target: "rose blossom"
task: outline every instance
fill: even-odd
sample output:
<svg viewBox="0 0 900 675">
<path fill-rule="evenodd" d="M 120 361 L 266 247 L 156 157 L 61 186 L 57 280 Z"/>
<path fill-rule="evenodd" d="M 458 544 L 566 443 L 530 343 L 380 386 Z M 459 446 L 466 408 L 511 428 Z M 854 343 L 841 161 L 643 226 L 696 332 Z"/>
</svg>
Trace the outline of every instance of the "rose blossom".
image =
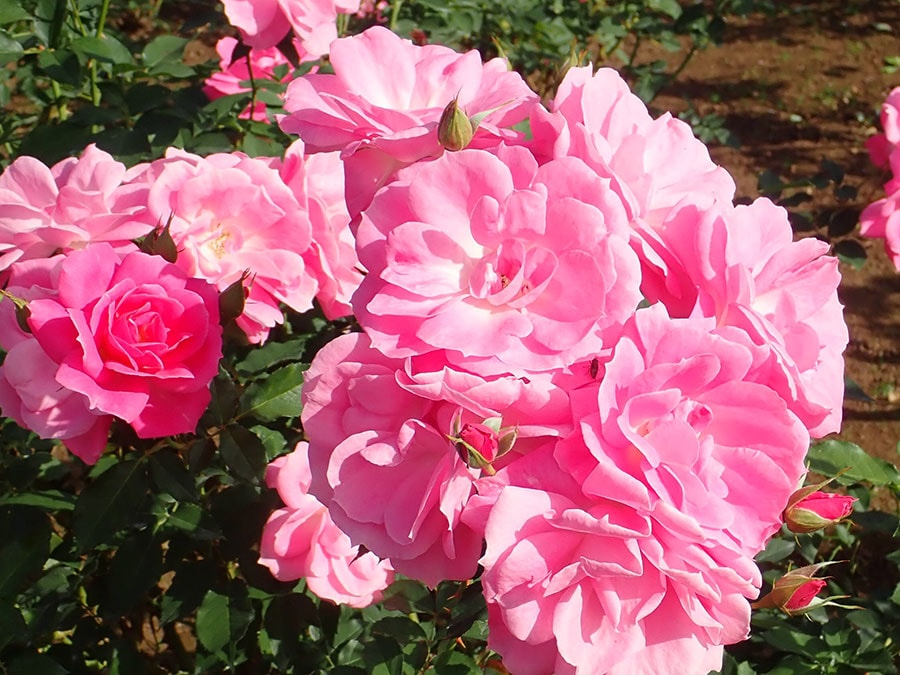
<svg viewBox="0 0 900 675">
<path fill-rule="evenodd" d="M 662 306 L 640 309 L 626 327 L 598 383 L 571 392 L 576 429 L 533 469 L 516 475 L 514 463 L 486 522 L 483 582 L 491 621 L 491 643 L 516 673 L 633 672 L 674 672 L 688 665 L 713 669 L 719 666 L 722 645 L 745 639 L 749 628 L 749 599 L 756 596 L 761 580 L 753 558 L 781 524 L 781 511 L 803 470 L 809 435 L 774 391 L 749 379 L 753 365 L 752 347 L 738 330 L 716 328 L 712 319 L 669 319 Z"/>
<path fill-rule="evenodd" d="M 816 438 L 839 430 L 843 403 L 843 352 L 849 339 L 837 293 L 840 276 L 837 259 L 828 255 L 828 245 L 811 237 L 794 242 L 786 210 L 762 198 L 745 207 L 721 203 L 705 209 L 689 204 L 673 210 L 656 228 L 638 227 L 639 253 L 644 267 L 642 293 L 650 302 L 661 301 L 673 316 L 714 316 L 720 324 L 741 328 L 758 347 L 758 359 L 769 365 L 757 368 L 755 378 L 779 392 Z"/>
<path fill-rule="evenodd" d="M 336 14 L 353 14 L 359 10 L 360 0 L 223 0 L 226 15 L 230 23 L 240 30 L 244 42 L 253 48 L 264 49 L 277 45 L 292 29 L 303 51 L 314 58 L 327 54 L 331 43 L 337 38 Z"/>
<path fill-rule="evenodd" d="M 630 232 L 621 203 L 608 185 L 577 158 L 562 158 L 539 167 L 525 148 L 503 146 L 495 153 L 468 149 L 406 168 L 393 183 L 380 192 L 362 216 L 357 235 L 358 256 L 369 272 L 353 299 L 354 312 L 378 349 L 395 358 L 445 349 L 450 360 L 464 368 L 487 372 L 524 373 L 562 368 L 579 359 L 589 358 L 604 348 L 603 331 L 622 324 L 640 302 L 638 262 L 627 243 Z"/>
<path fill-rule="evenodd" d="M 353 607 L 364 607 L 381 600 L 381 591 L 393 581 L 393 572 L 388 561 L 381 561 L 372 553 L 361 553 L 333 522 L 326 508 L 308 492 L 311 478 L 306 443 L 300 443 L 294 451 L 271 462 L 266 471 L 266 484 L 277 491 L 285 505 L 271 514 L 263 530 L 259 563 L 269 568 L 276 578 L 283 581 L 305 578 L 309 589 L 319 597 Z"/>
<path fill-rule="evenodd" d="M 211 101 L 227 95 L 237 94 L 251 91 L 249 87 L 241 84 L 251 79 L 285 82 L 290 81 L 291 64 L 277 48 L 259 49 L 251 49 L 249 53 L 234 61 L 233 54 L 238 42 L 235 38 L 227 36 L 220 39 L 216 45 L 216 50 L 220 57 L 220 71 L 213 74 L 205 81 L 203 92 Z M 257 100 L 240 113 L 239 118 L 258 121 L 269 122 L 265 103 Z M 278 79 L 275 70 L 280 67 L 284 67 L 286 71 L 284 76 Z"/>
<path fill-rule="evenodd" d="M 453 99 L 468 116 L 485 113 L 472 142 L 473 147 L 495 146 L 500 140 L 515 141 L 521 135 L 508 128 L 526 118 L 537 97 L 503 59 L 496 58 L 484 63 L 476 50 L 461 54 L 440 45 L 418 46 L 377 25 L 356 36 L 339 39 L 331 47 L 329 58 L 335 74 L 314 74 L 298 78 L 289 85 L 284 104 L 289 114 L 279 121 L 284 132 L 299 134 L 311 152 L 342 150 L 347 172 L 346 199 L 352 216 L 367 206 L 375 192 L 400 168 L 421 159 L 438 156 L 443 151 L 436 132 L 443 110 Z"/>
<path fill-rule="evenodd" d="M 610 179 L 613 188 L 628 206 L 629 216 L 653 226 L 663 219 L 670 209 L 683 199 L 721 200 L 730 202 L 734 194 L 734 183 L 727 171 L 712 162 L 707 148 L 693 133 L 689 125 L 667 113 L 656 119 L 651 117 L 642 101 L 632 93 L 620 75 L 612 69 L 601 68 L 593 75 L 591 66 L 569 68 L 548 111 L 536 106 L 532 114 L 531 127 L 534 138 L 531 146 L 542 161 L 565 156 L 579 157 L 600 175 Z"/>
<path fill-rule="evenodd" d="M 17 260 L 48 257 L 58 250 L 64 251 L 82 247 L 90 242 L 105 241 L 117 246 L 124 245 L 150 231 L 156 223 L 144 216 L 137 217 L 146 198 L 146 186 L 122 184 L 127 168 L 91 143 L 78 158 L 67 158 L 49 168 L 35 158 L 23 156 L 12 162 L 0 176 L 0 271 Z"/>
<path fill-rule="evenodd" d="M 310 309 L 317 289 L 316 276 L 308 270 L 304 258 L 311 244 L 311 227 L 307 211 L 279 174 L 280 160 L 251 158 L 242 153 L 218 153 L 203 157 L 170 148 L 163 159 L 133 168 L 130 180 L 149 184 L 148 209 L 154 220 L 170 223 L 170 233 L 178 248 L 177 264 L 190 275 L 207 279 L 222 291 L 249 273 L 245 285 L 250 289 L 243 312 L 236 322 L 254 344 L 264 342 L 271 327 L 283 322 L 282 302 L 299 313 Z"/>
<path fill-rule="evenodd" d="M 886 196 L 867 206 L 860 215 L 860 232 L 863 236 L 884 239 L 885 250 L 896 268 L 900 271 L 900 87 L 896 87 L 882 106 L 881 121 L 884 132 L 869 139 L 867 145 L 873 162 L 879 166 L 889 167 L 893 177 L 884 185 Z"/>
<path fill-rule="evenodd" d="M 337 152 L 306 155 L 303 142 L 298 140 L 289 147 L 279 170 L 281 176 L 307 213 L 312 231 L 312 241 L 303 258 L 318 283 L 316 298 L 327 318 L 334 319 L 351 314 L 350 300 L 364 276 L 355 249 L 355 241 L 350 229 L 350 219 L 344 199 L 344 179 L 343 164 Z"/>
<path fill-rule="evenodd" d="M 100 243 L 70 254 L 32 262 L 19 274 L 18 265 L 11 270 L 10 293 L 18 293 L 19 283 L 28 302 L 30 335 L 11 327 L 9 309 L 1 339 L 9 353 L 1 368 L 0 403 L 5 413 L 44 437 L 61 439 L 88 464 L 96 461 L 103 449 L 112 415 L 126 421 L 142 439 L 193 432 L 211 397 L 208 384 L 216 373 L 221 355 L 221 329 L 218 323 L 218 294 L 205 280 L 188 278 L 177 266 L 142 252 L 119 253 L 106 243 Z M 32 377 L 22 377 L 19 357 L 25 357 Z"/>
<path fill-rule="evenodd" d="M 501 417 L 501 427 L 518 430 L 514 449 L 500 461 L 508 461 L 516 454 L 550 442 L 570 424 L 566 396 L 544 378 L 536 377 L 528 382 L 510 377 L 485 378 L 450 368 L 437 357 L 404 360 L 388 358 L 372 348 L 366 334 L 355 333 L 340 336 L 319 351 L 305 377 L 302 420 L 309 443 L 309 455 L 312 474 L 311 492 L 327 506 L 336 524 L 356 542 L 382 557 L 390 558 L 396 570 L 434 586 L 443 579 L 467 579 L 474 573 L 481 550 L 482 532 L 462 522 L 462 515 L 483 466 L 467 464 L 452 440 L 466 424 L 483 424 L 485 419 Z"/>
<path fill-rule="evenodd" d="M 880 120 L 883 132 L 869 138 L 866 143 L 872 162 L 879 167 L 887 167 L 891 156 L 897 152 L 897 148 L 900 144 L 900 87 L 895 87 L 889 94 L 881 107 Z M 899 175 L 895 170 L 894 175 Z"/>
</svg>

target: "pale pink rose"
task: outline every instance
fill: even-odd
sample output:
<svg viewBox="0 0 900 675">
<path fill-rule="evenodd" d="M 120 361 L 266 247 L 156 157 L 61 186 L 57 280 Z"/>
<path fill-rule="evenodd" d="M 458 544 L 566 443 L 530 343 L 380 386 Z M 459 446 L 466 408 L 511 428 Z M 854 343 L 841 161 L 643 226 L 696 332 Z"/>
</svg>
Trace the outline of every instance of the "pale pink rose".
<svg viewBox="0 0 900 675">
<path fill-rule="evenodd" d="M 693 135 L 690 126 L 667 113 L 656 119 L 651 118 L 641 100 L 633 95 L 616 71 L 603 67 L 593 74 L 591 65 L 567 70 L 549 112 L 537 106 L 532 114 L 531 127 L 534 138 L 531 147 L 542 160 L 567 156 L 579 157 L 600 175 L 610 179 L 613 187 L 628 206 L 629 216 L 652 226 L 660 222 L 674 205 L 686 198 L 718 199 L 730 202 L 734 194 L 734 183 L 728 172 L 711 161 L 706 146 Z"/>
<path fill-rule="evenodd" d="M 60 439 L 87 462 L 95 462 L 103 448 L 112 415 L 126 421 L 142 439 L 192 432 L 210 400 L 209 384 L 216 373 L 221 355 L 221 329 L 218 323 L 218 294 L 204 280 L 188 278 L 179 268 L 159 257 L 133 251 L 123 255 L 104 242 L 51 259 L 36 261 L 20 279 L 14 266 L 10 285 L 29 283 L 20 296 L 28 299 L 30 335 L 5 327 L 2 345 L 12 353 L 28 358 L 27 365 L 35 370 L 30 379 L 17 361 L 4 362 L 0 400 L 5 412 L 44 437 Z"/>
<path fill-rule="evenodd" d="M 272 513 L 263 529 L 259 562 L 268 568 L 277 579 L 287 581 L 305 578 L 308 588 L 319 597 L 353 607 L 364 607 L 381 600 L 381 593 L 393 580 L 393 571 L 388 560 L 381 561 L 372 553 L 360 553 L 358 547 L 351 544 L 350 539 L 333 522 L 326 507 L 308 492 L 311 478 L 306 443 L 300 443 L 294 451 L 271 462 L 266 471 L 266 484 L 277 491 L 286 506 Z"/>
<path fill-rule="evenodd" d="M 336 18 L 338 14 L 353 14 L 359 10 L 360 0 L 223 0 L 226 15 L 230 23 L 240 30 L 243 42 L 256 49 L 264 49 L 275 46 L 292 30 L 303 51 L 314 58 L 327 54 L 331 43 L 337 38 Z"/>
<path fill-rule="evenodd" d="M 497 465 L 552 440 L 570 427 L 567 397 L 542 377 L 527 381 L 510 377 L 485 378 L 452 369 L 437 358 L 405 361 L 386 357 L 371 347 L 365 334 L 342 335 L 319 351 L 304 379 L 302 422 L 308 439 L 312 477 L 311 492 L 327 506 L 336 524 L 356 543 L 390 560 L 397 571 L 434 586 L 443 579 L 469 579 L 475 572 L 483 534 L 462 522 L 462 514 L 483 471 L 466 463 L 453 439 L 466 423 L 482 424 L 488 418 L 501 418 L 502 428 L 519 432 L 514 448 Z"/>
<path fill-rule="evenodd" d="M 269 329 L 284 320 L 280 302 L 299 312 L 311 309 L 317 286 L 315 274 L 308 270 L 304 257 L 308 255 L 312 232 L 308 212 L 279 175 L 280 159 L 251 158 L 242 153 L 218 153 L 203 157 L 169 148 L 165 158 L 132 169 L 131 181 L 149 183 L 148 210 L 154 219 L 165 222 L 171 218 L 170 232 L 178 248 L 177 264 L 190 275 L 206 279 L 222 291 L 248 273 L 244 286 L 250 290 L 237 324 L 255 344 L 267 339 Z"/>
<path fill-rule="evenodd" d="M 304 200 L 312 231 L 312 241 L 303 258 L 319 284 L 316 298 L 327 318 L 334 319 L 352 314 L 350 300 L 363 278 L 363 269 L 357 257 L 354 238 L 350 229 L 350 218 L 344 199 L 344 179 L 343 164 L 337 152 L 305 155 L 303 142 L 298 140 L 289 147 L 279 170 L 282 178 L 303 206 Z"/>
<path fill-rule="evenodd" d="M 445 349 L 450 360 L 471 371 L 523 373 L 559 369 L 604 350 L 603 331 L 623 324 L 640 301 L 638 260 L 627 244 L 630 231 L 620 200 L 605 181 L 576 158 L 557 159 L 539 167 L 525 147 L 502 147 L 495 154 L 482 150 L 464 150 L 406 168 L 393 183 L 380 192 L 363 215 L 358 231 L 358 253 L 368 272 L 353 300 L 354 312 L 378 349 L 395 358 Z"/>
<path fill-rule="evenodd" d="M 868 205 L 863 211 L 860 217 L 860 232 L 863 236 L 875 238 L 883 238 L 885 250 L 895 267 L 900 271 L 900 178 L 896 178 L 885 185 L 887 196 Z"/>
<path fill-rule="evenodd" d="M 220 71 L 213 74 L 204 83 L 203 92 L 212 101 L 224 96 L 237 94 L 251 91 L 249 84 L 241 84 L 252 80 L 271 80 L 285 83 L 291 79 L 292 66 L 285 56 L 275 47 L 264 49 L 251 49 L 248 54 L 234 61 L 233 54 L 238 42 L 235 38 L 227 36 L 220 39 L 216 45 L 216 50 L 220 57 Z M 240 113 L 239 118 L 269 122 L 265 103 L 257 100 Z M 286 71 L 280 78 L 276 73 L 277 68 L 282 68 Z"/>
<path fill-rule="evenodd" d="M 444 46 L 432 45 L 418 46 L 377 25 L 356 36 L 336 40 L 329 55 L 334 74 L 314 74 L 298 78 L 289 85 L 284 105 L 289 114 L 279 121 L 284 132 L 300 134 L 310 152 L 342 151 L 347 173 L 346 198 L 351 215 L 355 215 L 367 205 L 376 191 L 400 168 L 421 159 L 437 157 L 443 151 L 436 131 L 443 111 L 454 98 L 467 116 L 486 113 L 472 138 L 472 147 L 491 147 L 503 140 L 514 142 L 521 135 L 509 128 L 526 118 L 538 99 L 519 75 L 509 69 L 505 60 L 496 58 L 484 64 L 477 50 L 460 54 Z"/>
<path fill-rule="evenodd" d="M 47 257 L 57 252 L 80 248 L 91 242 L 104 241 L 117 246 L 127 245 L 131 240 L 147 233 L 156 224 L 140 214 L 146 197 L 146 186 L 122 185 L 127 168 L 91 143 L 78 158 L 68 158 L 49 168 L 37 159 L 26 156 L 16 158 L 0 176 L 0 270 L 7 269 L 14 261 Z"/>
<path fill-rule="evenodd" d="M 486 483 L 484 492 L 501 487 L 486 523 L 483 583 L 491 620 L 490 646 L 500 652 L 512 673 L 674 673 L 718 668 L 722 645 L 744 640 L 749 630 L 750 598 L 756 598 L 762 578 L 752 559 L 781 524 L 781 512 L 803 472 L 809 434 L 774 391 L 747 379 L 753 366 L 752 345 L 731 341 L 732 329 L 717 329 L 712 319 L 670 319 L 660 305 L 636 311 L 597 383 L 571 392 L 576 429 L 550 453 L 521 460 L 526 469 L 512 464 Z"/>
<path fill-rule="evenodd" d="M 891 91 L 881 107 L 880 120 L 883 132 L 869 138 L 866 143 L 872 162 L 878 167 L 887 167 L 891 156 L 899 151 L 897 149 L 900 144 L 900 87 L 896 87 Z M 895 170 L 894 175 L 899 175 Z"/>
<path fill-rule="evenodd" d="M 657 228 L 638 227 L 639 249 L 644 267 L 642 291 L 648 302 L 662 301 L 673 316 L 714 316 L 719 324 L 741 328 L 760 349 L 756 359 L 766 361 L 766 368 L 758 364 L 755 379 L 777 390 L 816 438 L 839 430 L 843 403 L 843 352 L 849 339 L 837 293 L 840 276 L 837 259 L 828 255 L 828 245 L 812 237 L 794 242 L 786 211 L 764 198 L 748 206 L 717 205 L 709 210 L 689 205 L 674 210 Z"/>
</svg>

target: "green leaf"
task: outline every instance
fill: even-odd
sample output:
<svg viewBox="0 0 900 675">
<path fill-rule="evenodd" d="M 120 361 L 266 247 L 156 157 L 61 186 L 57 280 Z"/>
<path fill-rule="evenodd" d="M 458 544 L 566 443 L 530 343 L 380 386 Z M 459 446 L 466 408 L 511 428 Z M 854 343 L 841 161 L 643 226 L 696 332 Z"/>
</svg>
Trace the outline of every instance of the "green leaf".
<svg viewBox="0 0 900 675">
<path fill-rule="evenodd" d="M 254 375 L 262 372 L 276 365 L 286 362 L 300 362 L 308 339 L 306 336 L 285 342 L 269 342 L 263 346 L 250 351 L 246 358 L 236 364 L 236 371 L 244 375 Z"/>
<path fill-rule="evenodd" d="M 294 363 L 279 369 L 263 380 L 255 382 L 248 387 L 241 398 L 241 408 L 244 413 L 251 414 L 259 419 L 269 421 L 284 417 L 298 417 L 301 411 L 301 389 L 306 368 L 304 364 Z"/>
<path fill-rule="evenodd" d="M 223 649 L 227 644 L 236 642 L 243 636 L 254 616 L 254 612 L 246 593 L 236 593 L 229 596 L 223 595 L 211 590 L 207 592 L 197 612 L 196 627 L 197 638 L 205 648 L 211 652 L 217 652 Z"/>
<path fill-rule="evenodd" d="M 0 25 L 6 25 L 20 21 L 30 19 L 31 15 L 27 12 L 18 4 L 8 2 L 4 2 L 0 7 Z"/>
<path fill-rule="evenodd" d="M 0 65 L 17 60 L 24 51 L 22 45 L 10 35 L 7 31 L 0 29 Z"/>
<path fill-rule="evenodd" d="M 793 539 L 788 539 L 777 537 L 770 540 L 763 551 L 756 556 L 757 563 L 770 562 L 776 562 L 784 559 L 793 553 L 795 549 L 795 543 Z"/>
<path fill-rule="evenodd" d="M 867 258 L 867 254 L 865 249 L 860 242 L 852 239 L 844 239 L 836 243 L 833 247 L 832 252 L 838 257 L 840 261 L 850 265 L 855 269 L 862 269 Z"/>
<path fill-rule="evenodd" d="M 16 607 L 4 603 L 0 605 L 0 650 L 12 641 L 16 640 L 26 631 L 26 626 L 21 613 Z"/>
<path fill-rule="evenodd" d="M 0 597 L 12 597 L 33 578 L 39 576 L 49 554 L 51 530 L 49 521 L 46 515 L 34 509 L 23 507 L 14 507 L 4 510 L 0 516 L 0 582 Z"/>
<path fill-rule="evenodd" d="M 108 539 L 114 533 L 131 523 L 147 502 L 148 483 L 145 463 L 140 460 L 128 460 L 114 465 L 102 474 L 81 493 L 76 504 L 73 517 L 73 530 L 81 551 L 85 551 Z"/>
<path fill-rule="evenodd" d="M 221 533 L 212 518 L 196 504 L 182 503 L 177 508 L 164 522 L 164 526 L 171 527 L 184 531 L 193 539 L 200 540 L 214 540 L 220 537 Z"/>
<path fill-rule="evenodd" d="M 17 494 L 8 494 L 0 498 L 0 505 L 12 505 L 31 506 L 44 509 L 50 511 L 69 511 L 74 509 L 75 501 L 75 496 L 55 490 L 43 490 Z"/>
<path fill-rule="evenodd" d="M 207 559 L 182 561 L 174 567 L 175 574 L 174 579 L 162 598 L 160 620 L 161 624 L 168 624 L 193 612 L 200 604 L 215 579 L 217 572 L 216 564 L 211 560 Z"/>
<path fill-rule="evenodd" d="M 182 501 L 194 502 L 198 500 L 198 494 L 193 478 L 178 455 L 173 452 L 165 451 L 160 451 L 151 456 L 149 461 L 150 475 L 158 489 L 170 495 L 177 500 Z"/>
<path fill-rule="evenodd" d="M 825 476 L 834 476 L 843 469 L 848 469 L 836 481 L 845 484 L 862 481 L 866 481 L 876 485 L 889 485 L 900 486 L 900 471 L 893 464 L 871 456 L 855 444 L 847 441 L 827 440 L 812 446 L 808 455 L 810 469 Z"/>
<path fill-rule="evenodd" d="M 235 425 L 230 425 L 223 428 L 220 433 L 219 453 L 226 463 L 238 477 L 255 484 L 259 484 L 264 473 L 266 465 L 266 450 L 261 440 L 254 434 L 243 426 Z"/>
<path fill-rule="evenodd" d="M 163 553 L 160 541 L 156 538 L 151 530 L 147 529 L 128 537 L 118 548 L 111 564 L 109 574 L 106 578 L 106 598 L 102 606 L 104 613 L 115 616 L 122 615 L 143 600 L 147 590 L 156 584 L 162 572 Z"/>
<path fill-rule="evenodd" d="M 173 61 L 180 64 L 185 47 L 190 40 L 176 36 L 163 34 L 155 38 L 144 48 L 142 56 L 143 63 L 149 68 L 168 61 Z"/>
<path fill-rule="evenodd" d="M 265 448 L 266 457 L 267 463 L 290 450 L 286 440 L 282 434 L 263 425 L 255 425 L 249 429 L 261 440 Z"/>
<path fill-rule="evenodd" d="M 72 48 L 77 52 L 87 57 L 114 64 L 129 64 L 133 62 L 131 52 L 122 43 L 108 35 L 102 37 L 84 36 L 73 41 Z"/>
</svg>

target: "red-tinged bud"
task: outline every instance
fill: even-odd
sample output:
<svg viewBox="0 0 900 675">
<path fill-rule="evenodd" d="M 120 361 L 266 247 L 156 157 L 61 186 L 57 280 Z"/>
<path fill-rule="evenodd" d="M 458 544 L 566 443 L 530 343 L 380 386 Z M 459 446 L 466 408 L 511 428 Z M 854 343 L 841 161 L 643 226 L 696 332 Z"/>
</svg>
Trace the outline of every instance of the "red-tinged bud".
<svg viewBox="0 0 900 675">
<path fill-rule="evenodd" d="M 484 424 L 472 424 L 466 423 L 460 430 L 458 436 L 460 440 L 464 443 L 468 450 L 477 452 L 481 459 L 488 463 L 492 462 L 496 458 L 499 445 L 499 436 L 495 430 Z"/>
<path fill-rule="evenodd" d="M 446 149 L 452 151 L 461 150 L 468 146 L 474 136 L 475 128 L 469 118 L 458 106 L 457 99 L 454 98 L 445 108 L 441 116 L 438 126 L 438 141 Z"/>
<path fill-rule="evenodd" d="M 765 608 L 774 609 L 779 609 L 791 616 L 801 615 L 819 607 L 837 604 L 832 602 L 835 598 L 822 599 L 817 597 L 819 592 L 826 586 L 826 580 L 814 577 L 821 568 L 839 561 L 832 561 L 827 563 L 820 563 L 806 566 L 792 570 L 774 582 L 770 592 L 751 605 L 755 609 Z"/>
<path fill-rule="evenodd" d="M 789 530 L 796 533 L 809 533 L 831 525 L 845 518 L 851 513 L 853 503 L 857 500 L 853 497 L 818 491 L 818 486 L 811 486 L 796 491 L 791 497 L 784 511 L 783 518 Z"/>
</svg>

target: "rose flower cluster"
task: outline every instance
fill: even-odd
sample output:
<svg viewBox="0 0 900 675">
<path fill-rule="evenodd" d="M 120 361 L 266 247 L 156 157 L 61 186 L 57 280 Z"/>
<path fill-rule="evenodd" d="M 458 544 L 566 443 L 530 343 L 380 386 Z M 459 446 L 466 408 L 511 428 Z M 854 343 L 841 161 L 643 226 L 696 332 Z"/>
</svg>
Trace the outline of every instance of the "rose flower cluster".
<svg viewBox="0 0 900 675">
<path fill-rule="evenodd" d="M 350 302 L 363 332 L 341 335 L 317 353 L 304 383 L 302 421 L 307 442 L 276 465 L 276 485 L 289 510 L 308 509 L 288 493 L 310 491 L 351 541 L 397 572 L 428 583 L 479 576 L 489 613 L 490 645 L 515 674 L 705 672 L 721 666 L 722 646 L 745 639 L 762 578 L 753 558 L 782 524 L 782 513 L 802 478 L 809 440 L 836 431 L 840 425 L 846 328 L 836 293 L 839 266 L 821 240 L 794 241 L 785 210 L 765 199 L 734 207 L 732 180 L 682 122 L 668 115 L 654 119 L 615 71 L 571 68 L 549 107 L 504 63 L 434 45 L 416 46 L 381 27 L 330 44 L 331 73 L 312 73 L 289 83 L 281 128 L 300 137 L 309 153 L 341 152 L 356 254 L 366 273 Z M 263 540 L 264 561 L 272 567 L 293 565 L 289 537 L 310 519 L 277 511 Z M 287 485 L 286 467 L 308 463 L 309 473 Z M 384 570 L 374 567 L 373 590 L 387 582 Z"/>
<path fill-rule="evenodd" d="M 0 177 L 0 266 L 5 289 L 0 308 L 0 347 L 7 353 L 0 370 L 0 411 L 45 439 L 58 439 L 88 464 L 96 462 L 106 446 L 113 419 L 127 423 L 141 439 L 192 433 L 211 399 L 209 384 L 218 371 L 222 350 L 219 295 L 237 283 L 243 286 L 244 303 L 236 322 L 250 343 L 263 343 L 271 327 L 283 321 L 283 305 L 300 312 L 311 309 L 316 298 L 331 319 L 350 313 L 349 297 L 361 279 L 343 200 L 343 170 L 335 153 L 306 157 L 298 140 L 279 158 L 251 158 L 241 153 L 215 154 L 204 158 L 171 148 L 165 158 L 129 169 L 95 146 L 50 168 L 30 157 L 17 158 Z"/>
<path fill-rule="evenodd" d="M 308 54 L 328 53 L 332 72 L 312 72 L 289 82 L 280 127 L 300 138 L 279 158 L 252 158 L 238 152 L 201 157 L 171 148 L 162 159 L 128 169 L 95 147 L 52 167 L 23 156 L 0 175 L 0 263 L 6 290 L 0 309 L 0 404 L 3 414 L 93 463 L 102 452 L 113 420 L 125 422 L 144 438 L 193 432 L 205 408 L 222 349 L 218 294 L 243 285 L 244 303 L 236 323 L 251 344 L 262 344 L 287 309 L 303 313 L 317 302 L 329 320 L 352 313 L 362 330 L 341 335 L 319 351 L 305 377 L 301 419 L 306 440 L 270 466 L 265 479 L 285 504 L 270 517 L 262 536 L 259 560 L 282 580 L 302 578 L 320 596 L 359 607 L 377 600 L 396 572 L 427 583 L 479 578 L 488 609 L 491 646 L 515 675 L 704 673 L 720 667 L 724 645 L 745 639 L 762 576 L 753 559 L 777 530 L 803 475 L 808 444 L 840 427 L 846 330 L 837 296 L 838 264 L 819 239 L 794 240 L 785 210 L 764 199 L 735 207 L 733 182 L 685 123 L 666 114 L 655 119 L 614 70 L 572 67 L 547 106 L 503 60 L 410 42 L 377 25 L 354 37 L 332 39 L 334 15 L 359 11 L 359 1 L 336 2 L 326 14 L 300 13 L 289 0 L 225 0 L 226 10 L 250 47 L 269 50 L 287 34 L 285 16 Z M 223 63 L 231 63 L 234 43 L 222 48 Z M 274 73 L 281 57 L 273 51 L 266 67 Z M 225 88 L 242 86 L 237 70 Z"/>
<path fill-rule="evenodd" d="M 867 146 L 872 162 L 880 168 L 889 170 L 892 176 L 884 185 L 886 196 L 866 207 L 860 216 L 861 234 L 865 236 L 884 239 L 885 250 L 897 269 L 900 270 L 900 87 L 896 87 L 890 93 L 882 106 L 880 118 L 883 132 L 868 139 Z"/>
</svg>

